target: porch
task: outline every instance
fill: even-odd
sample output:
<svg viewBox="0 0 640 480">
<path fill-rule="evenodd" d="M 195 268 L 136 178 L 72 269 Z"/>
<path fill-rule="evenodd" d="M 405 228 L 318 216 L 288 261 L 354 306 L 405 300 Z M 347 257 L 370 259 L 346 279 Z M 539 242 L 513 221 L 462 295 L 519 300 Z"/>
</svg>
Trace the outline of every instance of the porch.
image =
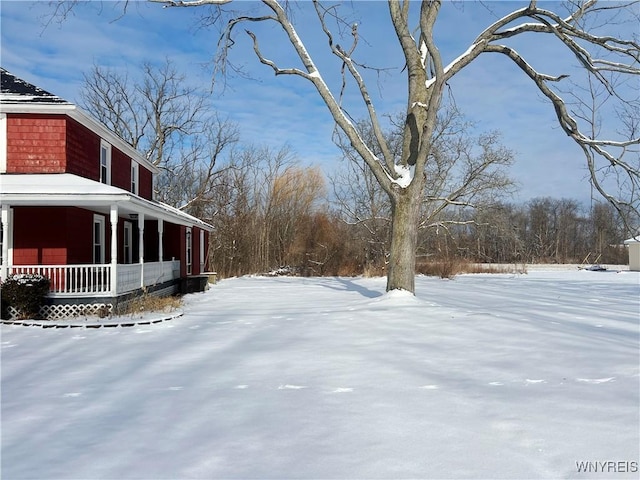
<svg viewBox="0 0 640 480">
<path fill-rule="evenodd" d="M 130 264 L 39 265 L 14 265 L 8 267 L 9 274 L 38 274 L 50 279 L 51 283 L 49 297 L 55 298 L 76 297 L 115 297 L 144 288 L 165 283 L 180 278 L 180 260 L 149 262 Z"/>
</svg>

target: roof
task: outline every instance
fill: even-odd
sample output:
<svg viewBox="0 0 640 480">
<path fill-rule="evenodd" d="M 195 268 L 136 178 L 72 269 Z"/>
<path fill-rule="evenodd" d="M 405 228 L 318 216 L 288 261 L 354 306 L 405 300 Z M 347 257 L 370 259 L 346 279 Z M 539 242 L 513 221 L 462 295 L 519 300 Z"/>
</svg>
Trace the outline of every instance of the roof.
<svg viewBox="0 0 640 480">
<path fill-rule="evenodd" d="M 69 104 L 69 102 L 34 85 L 13 75 L 4 68 L 0 68 L 0 101 L 4 103 L 42 103 Z"/>
<path fill-rule="evenodd" d="M 626 245 L 638 243 L 640 243 L 640 234 L 638 234 L 638 236 L 625 240 L 623 243 Z"/>
<path fill-rule="evenodd" d="M 148 200 L 123 189 L 67 173 L 60 174 L 0 174 L 0 203 L 14 206 L 76 206 L 82 208 L 88 208 L 108 214 L 111 205 L 117 205 L 120 212 L 124 214 L 143 214 L 173 223 L 189 226 L 196 226 L 209 231 L 213 230 L 212 226 L 193 216 L 161 202 Z"/>
</svg>

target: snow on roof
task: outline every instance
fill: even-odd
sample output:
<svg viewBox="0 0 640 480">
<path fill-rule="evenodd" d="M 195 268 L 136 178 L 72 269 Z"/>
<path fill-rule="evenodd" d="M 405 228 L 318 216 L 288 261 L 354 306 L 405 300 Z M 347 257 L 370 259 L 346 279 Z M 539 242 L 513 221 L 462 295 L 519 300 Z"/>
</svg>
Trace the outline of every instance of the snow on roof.
<svg viewBox="0 0 640 480">
<path fill-rule="evenodd" d="M 59 174 L 0 174 L 0 203 L 5 203 L 9 205 L 72 205 L 80 207 L 105 206 L 116 204 L 128 213 L 143 213 L 175 223 L 198 226 L 209 231 L 213 230 L 212 226 L 193 216 L 161 202 L 148 200 L 123 189 L 67 173 Z"/>
<path fill-rule="evenodd" d="M 636 243 L 640 243 L 640 233 L 635 237 L 633 237 L 628 239 L 623 242 L 626 245 Z"/>
<path fill-rule="evenodd" d="M 17 77 L 9 72 L 5 68 L 0 68 L 0 100 L 4 103 L 45 103 L 68 104 L 69 102 L 36 86 Z"/>
<path fill-rule="evenodd" d="M 0 176 L 0 192 L 1 196 L 18 195 L 32 196 L 45 195 L 112 195 L 131 194 L 131 193 L 119 188 L 67 173 L 60 174 L 4 174 Z"/>
</svg>

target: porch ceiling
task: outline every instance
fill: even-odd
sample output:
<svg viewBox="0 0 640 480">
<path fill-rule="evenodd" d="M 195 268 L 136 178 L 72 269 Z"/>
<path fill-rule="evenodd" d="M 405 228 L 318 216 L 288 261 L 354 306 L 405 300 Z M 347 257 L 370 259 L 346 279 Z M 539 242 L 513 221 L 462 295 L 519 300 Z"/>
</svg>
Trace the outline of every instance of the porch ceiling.
<svg viewBox="0 0 640 480">
<path fill-rule="evenodd" d="M 163 203 L 145 199 L 125 190 L 64 172 L 63 174 L 0 174 L 0 203 L 10 206 L 77 206 L 108 214 L 112 205 L 117 205 L 119 215 L 143 214 L 150 219 L 159 219 L 173 223 L 189 226 L 196 226 L 211 231 L 213 227 L 199 219 Z"/>
</svg>

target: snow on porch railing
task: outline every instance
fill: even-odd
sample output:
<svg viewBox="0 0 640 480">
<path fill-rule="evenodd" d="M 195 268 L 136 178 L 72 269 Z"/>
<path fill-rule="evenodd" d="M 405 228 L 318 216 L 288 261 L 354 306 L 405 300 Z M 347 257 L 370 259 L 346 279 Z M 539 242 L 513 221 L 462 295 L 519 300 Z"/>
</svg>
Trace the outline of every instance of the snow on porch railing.
<svg viewBox="0 0 640 480">
<path fill-rule="evenodd" d="M 110 280 L 111 265 L 107 264 L 90 264 L 85 265 L 22 265 L 10 267 L 10 274 L 38 274 L 50 279 L 50 294 L 102 294 L 109 293 L 111 289 Z"/>
</svg>

